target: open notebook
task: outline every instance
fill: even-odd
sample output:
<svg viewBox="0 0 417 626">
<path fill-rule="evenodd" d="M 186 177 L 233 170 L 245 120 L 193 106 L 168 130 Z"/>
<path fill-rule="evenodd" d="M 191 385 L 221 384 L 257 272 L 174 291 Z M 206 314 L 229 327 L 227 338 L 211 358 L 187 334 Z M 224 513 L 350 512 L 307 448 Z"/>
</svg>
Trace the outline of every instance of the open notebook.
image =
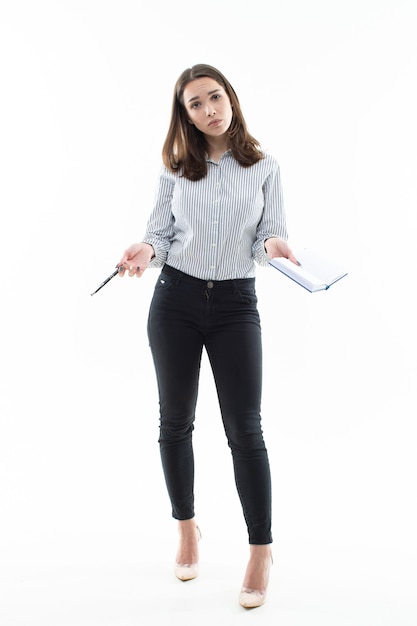
<svg viewBox="0 0 417 626">
<path fill-rule="evenodd" d="M 306 248 L 293 252 L 300 264 L 299 266 L 285 258 L 278 257 L 272 258 L 269 262 L 271 266 L 277 269 L 309 291 L 314 292 L 327 289 L 336 282 L 347 275 L 347 271 L 339 265 L 321 256 L 312 250 Z"/>
</svg>

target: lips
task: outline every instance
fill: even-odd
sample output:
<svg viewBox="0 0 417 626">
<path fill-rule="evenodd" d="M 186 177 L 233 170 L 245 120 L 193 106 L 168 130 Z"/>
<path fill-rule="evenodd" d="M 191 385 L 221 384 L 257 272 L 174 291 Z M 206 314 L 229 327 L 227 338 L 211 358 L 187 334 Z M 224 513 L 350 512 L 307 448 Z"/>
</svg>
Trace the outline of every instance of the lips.
<svg viewBox="0 0 417 626">
<path fill-rule="evenodd" d="M 213 119 L 209 124 L 208 126 L 212 126 L 215 125 L 215 126 L 219 125 L 222 121 L 221 119 Z"/>
</svg>

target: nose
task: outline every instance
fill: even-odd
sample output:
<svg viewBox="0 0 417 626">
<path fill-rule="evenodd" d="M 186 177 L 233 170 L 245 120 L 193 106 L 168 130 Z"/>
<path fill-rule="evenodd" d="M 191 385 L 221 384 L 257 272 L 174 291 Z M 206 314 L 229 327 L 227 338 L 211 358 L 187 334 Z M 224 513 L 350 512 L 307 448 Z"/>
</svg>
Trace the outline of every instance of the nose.
<svg viewBox="0 0 417 626">
<path fill-rule="evenodd" d="M 215 114 L 215 110 L 211 107 L 207 106 L 206 109 L 206 115 L 209 116 L 213 116 Z"/>
</svg>

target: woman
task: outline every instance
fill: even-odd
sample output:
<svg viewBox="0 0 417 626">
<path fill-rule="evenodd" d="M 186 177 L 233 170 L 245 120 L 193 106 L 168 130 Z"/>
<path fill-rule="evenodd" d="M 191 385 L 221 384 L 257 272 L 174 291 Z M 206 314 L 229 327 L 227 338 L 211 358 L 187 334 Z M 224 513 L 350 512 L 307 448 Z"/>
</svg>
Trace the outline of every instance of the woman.
<svg viewBox="0 0 417 626">
<path fill-rule="evenodd" d="M 259 144 L 248 132 L 236 93 L 226 78 L 216 68 L 200 64 L 184 71 L 175 86 L 170 125 L 163 148 L 163 163 L 155 203 L 143 240 L 127 248 L 119 264 L 119 274 L 140 277 L 148 267 L 162 267 L 149 311 L 148 335 L 156 372 L 160 404 L 160 453 L 173 516 L 179 522 L 179 540 L 175 572 L 182 581 L 197 577 L 199 531 L 195 519 L 193 490 L 194 472 L 192 438 L 202 348 L 207 351 L 215 380 L 224 428 L 232 454 L 236 484 L 247 526 L 250 549 L 249 560 L 240 594 L 240 603 L 246 607 L 260 606 L 265 601 L 271 558 L 271 486 L 269 462 L 262 433 L 260 412 L 262 363 L 260 325 L 255 288 L 255 263 L 265 266 L 271 257 L 285 257 L 297 263 L 286 242 L 287 236 L 278 165 L 272 157 L 262 152 Z"/>
</svg>

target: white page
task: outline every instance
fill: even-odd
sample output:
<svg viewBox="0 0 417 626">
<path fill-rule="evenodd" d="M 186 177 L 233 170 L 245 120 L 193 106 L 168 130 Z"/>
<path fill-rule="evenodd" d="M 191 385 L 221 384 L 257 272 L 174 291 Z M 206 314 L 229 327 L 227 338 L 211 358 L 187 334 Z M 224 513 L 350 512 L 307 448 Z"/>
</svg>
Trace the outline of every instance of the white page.
<svg viewBox="0 0 417 626">
<path fill-rule="evenodd" d="M 305 283 L 317 286 L 324 284 L 328 284 L 315 274 L 310 271 L 310 267 L 298 266 L 288 259 L 284 258 L 277 258 L 273 260 L 278 262 L 282 268 L 288 275 L 296 280 L 304 279 Z"/>
<path fill-rule="evenodd" d="M 346 270 L 342 266 L 331 261 L 308 249 L 301 249 L 296 255 L 297 260 L 302 264 L 300 270 L 304 270 L 315 277 L 315 282 L 323 283 L 327 285 L 346 274 Z"/>
</svg>

